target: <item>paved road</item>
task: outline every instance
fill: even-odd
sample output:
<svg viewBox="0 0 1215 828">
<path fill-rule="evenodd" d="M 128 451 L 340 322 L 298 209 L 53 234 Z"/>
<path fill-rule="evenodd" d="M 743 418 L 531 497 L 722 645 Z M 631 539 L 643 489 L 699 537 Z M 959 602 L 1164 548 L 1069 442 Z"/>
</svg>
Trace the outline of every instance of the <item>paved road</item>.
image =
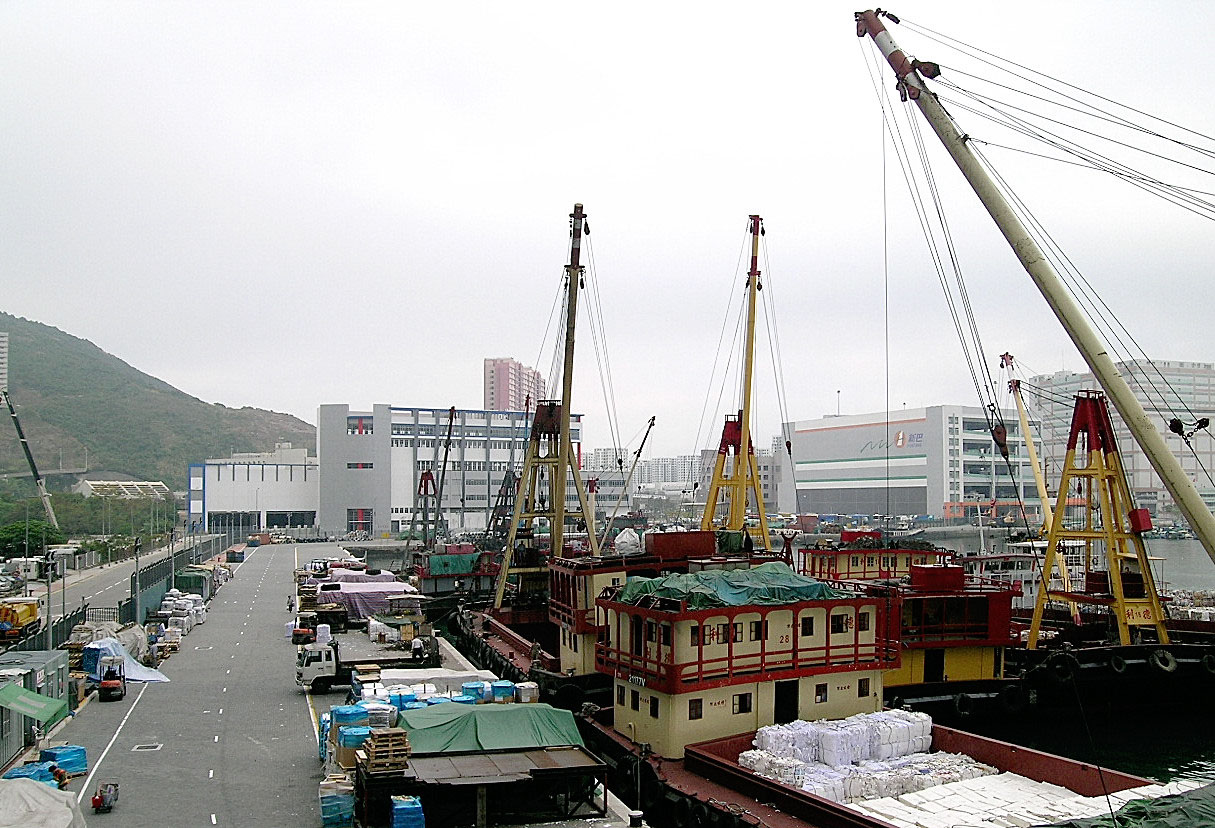
<svg viewBox="0 0 1215 828">
<path fill-rule="evenodd" d="M 125 701 L 91 702 L 55 736 L 55 741 L 85 745 L 93 778 L 73 780 L 69 789 L 80 793 L 83 808 L 100 779 L 117 779 L 121 784 L 120 802 L 112 815 L 85 813 L 89 825 L 158 826 L 319 826 L 317 787 L 321 777 L 307 696 L 294 686 L 294 649 L 284 637 L 286 595 L 290 592 L 297 547 L 287 544 L 258 547 L 236 569 L 236 575 L 213 599 L 206 622 L 183 639 L 182 651 L 164 662 L 162 669 L 172 680 L 166 684 L 132 685 Z M 307 545 L 299 554 L 310 557 L 314 547 Z M 160 746 L 137 751 L 136 746 Z"/>
</svg>

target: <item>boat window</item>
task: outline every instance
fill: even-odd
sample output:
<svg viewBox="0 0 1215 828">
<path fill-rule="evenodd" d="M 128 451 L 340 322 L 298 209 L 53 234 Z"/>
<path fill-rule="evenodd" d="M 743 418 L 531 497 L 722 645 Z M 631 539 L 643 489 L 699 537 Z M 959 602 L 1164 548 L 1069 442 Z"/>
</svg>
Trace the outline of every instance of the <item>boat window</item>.
<svg viewBox="0 0 1215 828">
<path fill-rule="evenodd" d="M 864 698 L 870 695 L 870 678 L 860 678 L 858 681 L 858 698 Z"/>
<path fill-rule="evenodd" d="M 697 624 L 690 627 L 690 646 L 695 647 L 699 647 L 700 643 L 700 628 Z"/>
<path fill-rule="evenodd" d="M 866 611 L 858 614 L 857 625 L 857 629 L 862 632 L 870 630 L 870 613 Z"/>
<path fill-rule="evenodd" d="M 828 696 L 828 685 L 825 683 L 815 684 L 815 703 L 826 703 Z"/>
<path fill-rule="evenodd" d="M 750 641 L 757 641 L 767 639 L 767 621 L 750 621 Z"/>
<path fill-rule="evenodd" d="M 814 635 L 814 620 L 813 616 L 803 616 L 801 619 L 801 636 L 806 637 L 810 637 Z"/>
<path fill-rule="evenodd" d="M 657 639 L 657 626 L 655 622 L 651 620 L 645 620 L 645 639 L 647 642 L 654 643 Z"/>
<path fill-rule="evenodd" d="M 689 720 L 698 720 L 703 718 L 703 700 L 700 698 L 694 698 L 688 700 L 688 716 Z"/>
<path fill-rule="evenodd" d="M 659 718 L 659 698 L 656 696 L 651 696 L 649 702 L 649 713 L 652 718 Z"/>
<path fill-rule="evenodd" d="M 733 623 L 733 642 L 738 643 L 743 641 L 743 626 L 741 622 Z"/>
<path fill-rule="evenodd" d="M 638 690 L 630 690 L 630 705 L 632 710 L 637 711 L 640 709 L 640 698 Z"/>
<path fill-rule="evenodd" d="M 665 623 L 660 625 L 660 643 L 664 646 L 670 646 L 672 641 L 672 629 L 670 624 Z"/>
<path fill-rule="evenodd" d="M 741 714 L 750 713 L 752 709 L 752 693 L 747 693 L 735 694 L 733 698 L 733 714 Z"/>
<path fill-rule="evenodd" d="M 846 632 L 846 616 L 843 614 L 833 614 L 830 619 L 831 634 L 835 634 Z"/>
<path fill-rule="evenodd" d="M 616 705 L 623 706 L 625 702 L 625 687 L 621 684 L 616 686 Z"/>
<path fill-rule="evenodd" d="M 722 623 L 717 625 L 716 634 L 716 639 L 718 643 L 728 643 L 730 636 L 730 625 L 727 623 Z"/>
</svg>

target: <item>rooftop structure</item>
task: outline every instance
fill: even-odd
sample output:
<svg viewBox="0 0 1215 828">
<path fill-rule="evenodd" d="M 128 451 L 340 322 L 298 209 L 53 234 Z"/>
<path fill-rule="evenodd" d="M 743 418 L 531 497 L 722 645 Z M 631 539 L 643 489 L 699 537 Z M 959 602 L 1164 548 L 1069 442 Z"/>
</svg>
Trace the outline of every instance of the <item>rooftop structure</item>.
<svg viewBox="0 0 1215 828">
<path fill-rule="evenodd" d="M 158 481 L 109 481 L 85 480 L 73 487 L 73 491 L 86 497 L 149 498 L 159 498 L 164 499 L 170 497 L 172 493 L 165 483 Z"/>
</svg>

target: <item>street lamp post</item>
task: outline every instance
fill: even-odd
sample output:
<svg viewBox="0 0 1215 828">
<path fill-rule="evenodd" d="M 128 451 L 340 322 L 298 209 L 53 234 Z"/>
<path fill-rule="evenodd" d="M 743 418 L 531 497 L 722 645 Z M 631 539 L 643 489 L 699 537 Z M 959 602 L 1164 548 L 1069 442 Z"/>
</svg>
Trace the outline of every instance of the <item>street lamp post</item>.
<svg viewBox="0 0 1215 828">
<path fill-rule="evenodd" d="M 64 623 L 63 619 L 66 619 L 66 594 L 67 568 L 65 564 L 61 563 L 59 574 L 61 581 L 61 619 L 60 623 Z M 68 550 L 59 550 L 54 553 L 53 558 L 61 562 L 72 556 L 72 552 Z M 53 648 L 54 641 L 51 639 L 49 649 Z M 48 585 L 48 615 L 50 597 Z"/>
</svg>

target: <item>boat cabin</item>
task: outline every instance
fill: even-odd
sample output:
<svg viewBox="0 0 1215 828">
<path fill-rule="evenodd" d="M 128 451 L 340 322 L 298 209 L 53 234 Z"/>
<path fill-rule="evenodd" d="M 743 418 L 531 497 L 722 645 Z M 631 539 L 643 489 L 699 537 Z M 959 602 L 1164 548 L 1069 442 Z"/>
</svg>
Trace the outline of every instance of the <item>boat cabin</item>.
<svg viewBox="0 0 1215 828">
<path fill-rule="evenodd" d="M 876 596 L 833 588 L 793 572 L 786 564 L 772 562 L 744 571 L 709 571 L 641 580 L 606 588 L 597 601 L 603 637 L 596 647 L 596 668 L 613 678 L 614 730 L 637 743 L 648 743 L 658 756 L 681 759 L 685 745 L 796 719 L 838 718 L 882 708 L 882 672 L 900 663 L 897 642 L 887 625 L 899 616 L 897 595 Z"/>
<path fill-rule="evenodd" d="M 874 548 L 870 549 L 805 548 L 801 550 L 801 573 L 822 580 L 861 581 L 897 578 L 909 576 L 913 565 L 942 564 L 951 562 L 955 555 L 952 551 L 940 549 L 919 550 Z"/>
</svg>

